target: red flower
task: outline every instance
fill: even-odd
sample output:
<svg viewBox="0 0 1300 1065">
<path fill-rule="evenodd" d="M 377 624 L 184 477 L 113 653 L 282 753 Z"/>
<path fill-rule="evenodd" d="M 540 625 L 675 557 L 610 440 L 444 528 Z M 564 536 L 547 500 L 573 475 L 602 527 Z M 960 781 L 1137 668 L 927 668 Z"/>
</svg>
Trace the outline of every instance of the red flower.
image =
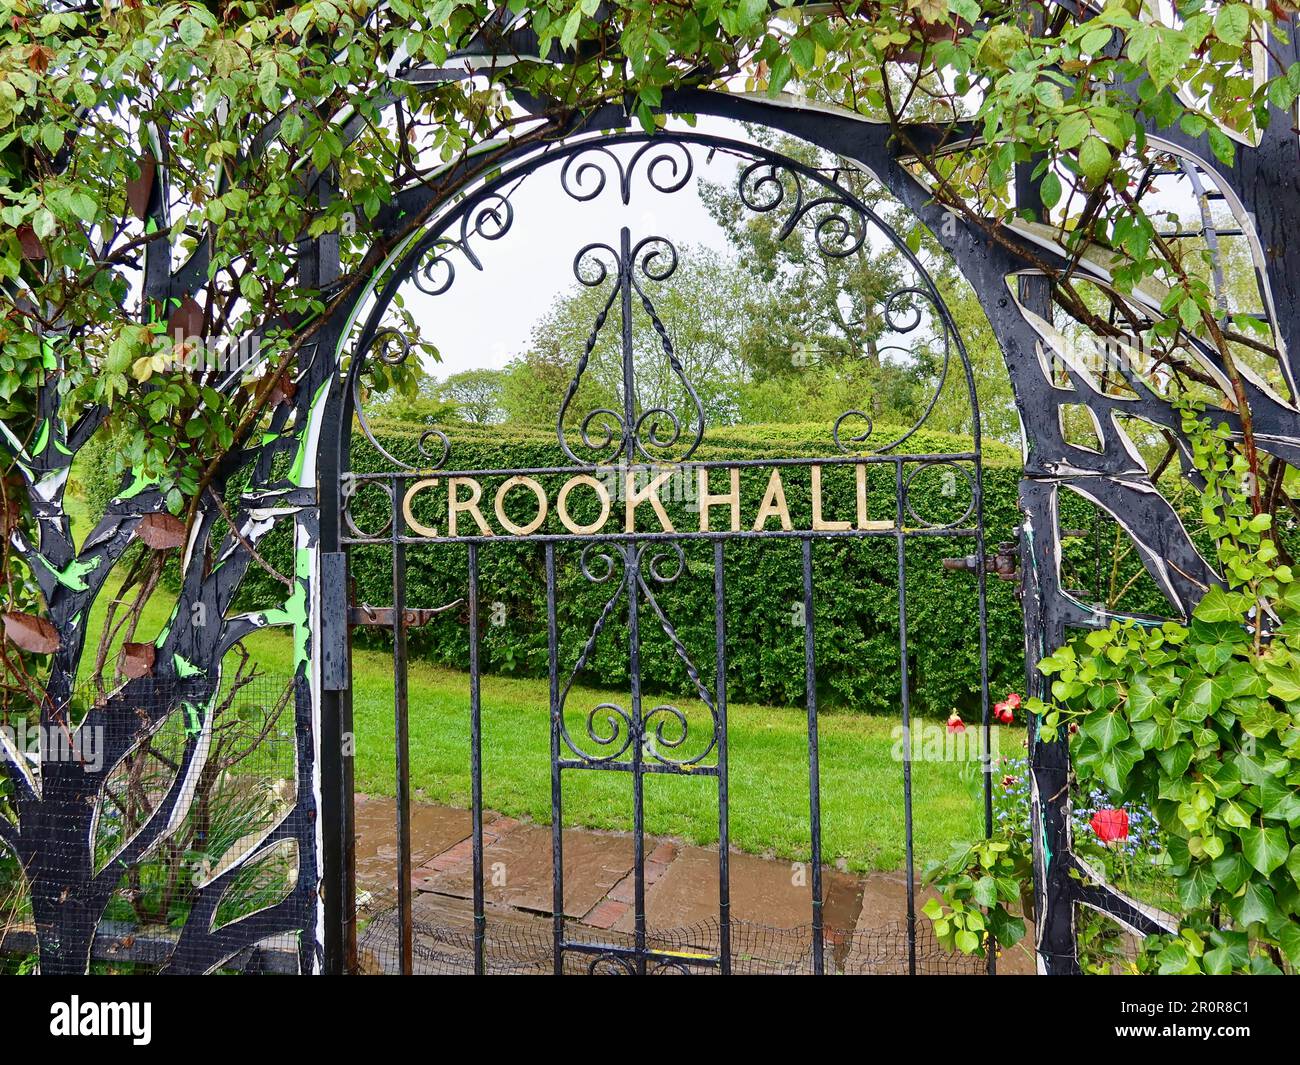
<svg viewBox="0 0 1300 1065">
<path fill-rule="evenodd" d="M 1015 776 L 1009 775 L 1005 775 L 1002 779 L 1001 783 L 1004 788 L 1008 788 L 1015 784 L 1017 779 Z"/>
<path fill-rule="evenodd" d="M 1090 826 L 1098 838 L 1104 843 L 1108 843 L 1127 840 L 1129 833 L 1129 820 L 1127 812 L 1122 809 L 1097 810 L 1090 821 Z"/>
<path fill-rule="evenodd" d="M 953 733 L 964 732 L 966 727 L 958 713 L 953 712 L 947 721 L 947 729 L 949 733 Z"/>
<path fill-rule="evenodd" d="M 1007 701 L 1003 701 L 994 704 L 994 718 L 1003 725 L 1011 725 L 1014 721 L 1014 714 L 1012 708 Z"/>
<path fill-rule="evenodd" d="M 1021 696 L 1017 693 L 1013 692 L 1008 694 L 1003 703 L 1013 709 L 1019 708 L 1022 704 Z"/>
</svg>

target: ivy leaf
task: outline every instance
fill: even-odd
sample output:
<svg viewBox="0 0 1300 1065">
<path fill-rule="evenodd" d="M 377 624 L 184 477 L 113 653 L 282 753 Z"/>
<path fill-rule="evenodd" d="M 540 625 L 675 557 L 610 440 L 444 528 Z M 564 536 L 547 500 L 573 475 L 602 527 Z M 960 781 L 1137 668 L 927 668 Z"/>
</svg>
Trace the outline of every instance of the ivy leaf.
<svg viewBox="0 0 1300 1065">
<path fill-rule="evenodd" d="M 1269 684 L 1269 692 L 1286 703 L 1300 700 L 1300 678 L 1294 668 L 1285 667 L 1270 663 L 1264 663 L 1264 672 Z"/>
<path fill-rule="evenodd" d="M 1235 850 L 1225 853 L 1213 861 L 1211 867 L 1220 885 L 1230 894 L 1235 894 L 1250 876 L 1250 868 L 1243 855 Z"/>
<path fill-rule="evenodd" d="M 1300 923 L 1293 921 L 1288 921 L 1278 935 L 1279 944 L 1288 961 L 1294 966 L 1300 963 Z"/>
<path fill-rule="evenodd" d="M 1085 719 L 1082 728 L 1084 734 L 1094 739 L 1103 752 L 1109 751 L 1121 742 L 1129 737 L 1130 731 L 1127 721 L 1116 712 L 1103 711 L 1091 714 Z"/>
<path fill-rule="evenodd" d="M 1243 846 L 1243 853 L 1252 866 L 1266 876 L 1287 861 L 1290 849 L 1285 831 L 1278 827 L 1264 828 L 1257 827 L 1244 830 L 1240 833 Z"/>
<path fill-rule="evenodd" d="M 1176 715 L 1180 720 L 1199 721 L 1211 716 L 1219 709 L 1223 701 L 1232 692 L 1228 683 L 1222 676 L 1206 676 L 1193 673 L 1186 681 L 1176 708 Z"/>
<path fill-rule="evenodd" d="M 1245 612 L 1243 604 L 1244 597 L 1236 593 L 1232 593 L 1216 585 L 1210 589 L 1193 610 L 1193 617 L 1209 622 L 1236 622 L 1241 620 Z"/>
<path fill-rule="evenodd" d="M 1188 951 L 1186 943 L 1180 940 L 1174 940 L 1162 949 L 1157 958 L 1159 975 L 1178 975 L 1194 969 L 1195 964 Z"/>
<path fill-rule="evenodd" d="M 989 914 L 989 927 L 997 942 L 1004 947 L 1014 946 L 1024 937 L 1026 930 L 1024 921 L 1020 918 L 1012 916 L 1000 907 L 992 910 Z"/>
<path fill-rule="evenodd" d="M 997 887 L 996 880 L 992 877 L 985 876 L 976 881 L 972 890 L 972 894 L 975 900 L 984 907 L 991 908 L 997 904 Z"/>
<path fill-rule="evenodd" d="M 1187 876 L 1178 879 L 1178 892 L 1180 901 L 1187 910 L 1198 909 L 1206 905 L 1218 884 L 1218 880 L 1209 864 L 1201 862 L 1193 865 Z"/>
<path fill-rule="evenodd" d="M 1249 880 L 1245 883 L 1243 892 L 1231 900 L 1228 905 L 1229 912 L 1237 924 L 1244 928 L 1255 923 L 1267 923 L 1278 914 L 1274 897 L 1267 884 L 1262 884 L 1254 880 Z"/>
</svg>

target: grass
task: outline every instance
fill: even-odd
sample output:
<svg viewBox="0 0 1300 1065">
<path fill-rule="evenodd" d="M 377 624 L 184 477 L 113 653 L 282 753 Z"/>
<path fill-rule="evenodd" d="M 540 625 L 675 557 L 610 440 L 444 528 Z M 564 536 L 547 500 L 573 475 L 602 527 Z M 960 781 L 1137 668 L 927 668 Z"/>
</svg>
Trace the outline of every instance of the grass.
<svg viewBox="0 0 1300 1065">
<path fill-rule="evenodd" d="M 823 857 L 857 869 L 897 869 L 904 863 L 903 765 L 895 756 L 894 721 L 837 712 L 819 716 Z M 803 709 L 733 704 L 729 707 L 730 823 L 732 843 L 746 851 L 798 860 L 809 857 L 809 790 L 807 718 Z M 547 681 L 486 676 L 481 686 L 484 803 L 490 808 L 547 824 L 551 820 L 549 702 Z M 464 674 L 412 661 L 409 674 L 412 789 L 425 800 L 460 806 L 469 805 L 469 678 Z M 975 837 L 981 830 L 971 778 L 977 779 L 975 763 L 930 762 L 913 764 L 914 827 L 918 862 L 945 855 L 954 841 Z M 360 652 L 354 664 L 354 722 L 358 740 L 356 779 L 359 791 L 390 795 L 393 791 L 391 660 L 383 654 Z M 713 777 L 654 775 L 645 780 L 646 830 L 700 844 L 717 842 L 717 786 Z M 574 770 L 564 772 L 564 823 L 616 830 L 631 828 L 632 780 L 627 773 Z M 607 701 L 627 705 L 627 693 L 577 687 L 570 693 L 566 723 L 575 742 L 582 743 L 586 710 Z M 693 729 L 707 733 L 708 710 L 699 702 L 680 703 Z"/>
<path fill-rule="evenodd" d="M 855 869 L 898 869 L 905 863 L 902 764 L 896 757 L 896 720 L 838 712 L 818 716 L 824 859 Z M 734 703 L 729 706 L 730 822 L 732 844 L 748 852 L 798 860 L 809 857 L 808 737 L 806 712 L 802 709 Z M 546 681 L 486 675 L 482 680 L 483 793 L 487 808 L 549 824 L 551 811 L 548 685 Z M 470 805 L 468 675 L 412 660 L 409 669 L 411 784 L 420 800 L 458 806 Z M 977 764 L 927 761 L 913 764 L 914 838 L 918 869 L 929 859 L 945 856 L 954 842 L 980 835 Z M 371 794 L 394 794 L 392 659 L 383 651 L 356 649 L 352 661 L 357 790 Z M 646 830 L 703 845 L 717 842 L 717 786 L 713 777 L 652 775 L 645 782 Z M 630 773 L 565 771 L 563 817 L 566 825 L 619 830 L 631 829 L 632 783 Z M 292 648 L 288 633 L 270 631 L 255 634 L 244 643 L 264 671 L 286 678 L 293 671 Z M 585 712 L 606 701 L 627 705 L 627 693 L 575 687 L 569 696 L 566 723 L 576 743 L 585 735 Z M 137 638 L 152 639 L 167 621 L 171 605 L 161 590 L 146 607 Z M 679 704 L 691 723 L 691 737 L 707 732 L 708 708 L 689 700 Z M 112 579 L 90 616 L 90 639 L 97 641 L 114 584 Z"/>
</svg>

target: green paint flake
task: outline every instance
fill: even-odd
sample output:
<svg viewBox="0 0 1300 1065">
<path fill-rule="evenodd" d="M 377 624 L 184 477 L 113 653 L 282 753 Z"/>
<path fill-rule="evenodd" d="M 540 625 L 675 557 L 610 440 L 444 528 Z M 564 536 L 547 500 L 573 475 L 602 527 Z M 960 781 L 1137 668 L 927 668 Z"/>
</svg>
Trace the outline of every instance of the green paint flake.
<svg viewBox="0 0 1300 1065">
<path fill-rule="evenodd" d="M 73 560 L 63 571 L 56 570 L 51 563 L 42 556 L 38 556 L 41 562 L 55 577 L 60 584 L 74 591 L 87 591 L 88 587 L 85 577 L 99 566 L 102 559 L 97 557 L 88 561 Z"/>
<path fill-rule="evenodd" d="M 198 735 L 202 731 L 203 720 L 202 713 L 198 707 L 189 701 L 184 701 L 182 705 L 186 716 L 186 733 L 190 736 Z"/>
<path fill-rule="evenodd" d="M 156 478 L 146 478 L 141 471 L 135 471 L 133 477 L 133 481 L 123 492 L 117 499 L 123 500 L 134 498 L 150 487 L 157 483 Z"/>
<path fill-rule="evenodd" d="M 179 677 L 185 679 L 203 675 L 204 671 L 179 655 L 178 653 L 174 653 L 173 658 L 174 666 Z"/>
</svg>

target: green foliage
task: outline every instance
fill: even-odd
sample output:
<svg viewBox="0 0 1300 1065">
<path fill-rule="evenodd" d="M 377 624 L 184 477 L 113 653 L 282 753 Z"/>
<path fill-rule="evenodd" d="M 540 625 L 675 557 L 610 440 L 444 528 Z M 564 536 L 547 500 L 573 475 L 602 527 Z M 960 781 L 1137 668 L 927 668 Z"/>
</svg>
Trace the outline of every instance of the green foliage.
<svg viewBox="0 0 1300 1065">
<path fill-rule="evenodd" d="M 942 889 L 944 898 L 930 898 L 921 910 L 932 922 L 936 937 L 945 949 L 984 956 L 991 942 L 1006 948 L 1014 946 L 1025 934 L 1024 919 L 1011 911 L 1020 904 L 1023 885 L 1030 877 L 1030 853 L 1026 848 L 1013 846 L 1010 841 L 990 839 L 967 845 L 959 844 L 942 868 L 951 871 L 939 874 L 932 869 L 927 877 Z"/>
<path fill-rule="evenodd" d="M 1181 937 L 1148 944 L 1147 960 L 1160 972 L 1270 971 L 1300 964 L 1300 621 L 1300 593 L 1289 565 L 1280 562 L 1270 515 L 1254 513 L 1246 487 L 1252 474 L 1244 451 L 1190 409 L 1183 413 L 1183 429 L 1194 442 L 1194 462 L 1205 481 L 1201 516 L 1213 536 L 1226 586 L 1210 589 L 1195 609 L 1190 623 L 1144 627 L 1120 623 L 1064 646 L 1040 665 L 1052 679 L 1050 703 L 1037 706 L 1049 735 L 1068 722 L 1079 726 L 1071 751 L 1079 777 L 1098 779 L 1118 797 L 1148 800 L 1165 831 L 1183 913 Z"/>
<path fill-rule="evenodd" d="M 1118 802 L 1142 802 L 1154 812 L 1164 836 L 1181 914 L 1179 935 L 1147 938 L 1138 967 L 1162 973 L 1288 972 L 1300 964 L 1300 626 L 1300 595 L 1290 566 L 1280 562 L 1270 515 L 1255 513 L 1247 486 L 1253 475 L 1243 448 L 1188 406 L 1181 427 L 1193 443 L 1195 468 L 1204 480 L 1200 514 L 1212 538 L 1225 586 L 1210 589 L 1194 610 L 1190 623 L 1139 624 L 1128 620 L 1077 637 L 1038 664 L 1050 681 L 1050 700 L 1029 700 L 1026 708 L 1039 716 L 1042 736 L 1060 743 L 1069 734 L 1073 767 L 1081 781 L 1102 784 Z M 963 857 L 936 874 L 950 905 L 962 900 L 969 862 Z M 1004 839 L 1013 854 L 1029 855 L 1027 839 Z"/>
<path fill-rule="evenodd" d="M 818 675 L 825 704 L 869 712 L 896 712 L 900 698 L 896 545 L 892 538 L 819 542 L 814 550 Z M 802 598 L 798 544 L 791 542 L 735 542 L 727 546 L 728 670 L 733 698 L 790 705 L 803 699 L 803 630 L 794 613 Z M 907 541 L 907 582 L 911 683 L 918 711 L 946 715 L 955 707 L 977 715 L 979 677 L 975 626 L 976 586 L 972 575 L 943 570 L 942 557 L 974 552 L 973 540 L 932 537 Z M 548 675 L 542 546 L 504 543 L 480 551 L 484 669 L 526 676 Z M 674 584 L 655 588 L 665 610 L 703 671 L 712 669 L 714 626 L 711 544 L 686 544 L 688 571 Z M 458 469 L 544 468 L 565 465 L 552 432 L 459 426 L 452 430 L 452 464 Z M 710 433 L 698 458 L 748 460 L 766 457 L 834 454 L 825 425 L 784 425 L 719 429 Z M 558 548 L 561 662 L 575 661 L 612 586 L 588 582 L 578 569 L 579 548 Z M 407 603 L 434 607 L 461 598 L 466 592 L 466 550 L 458 546 L 408 547 Z M 989 579 L 991 673 L 995 686 L 1019 687 L 1023 675 L 1022 620 L 1012 584 Z M 1016 522 L 1017 465 L 1011 452 L 993 446 L 985 469 L 984 493 L 989 542 L 1007 538 Z M 932 470 L 916 477 L 909 494 L 915 511 L 928 519 L 959 517 L 969 501 L 969 489 L 960 473 L 950 482 Z M 650 688 L 681 693 L 694 691 L 678 659 L 653 619 L 643 623 L 642 665 Z M 410 632 L 410 653 L 431 663 L 464 666 L 464 633 L 449 617 Z M 351 553 L 357 600 L 377 605 L 392 602 L 390 555 L 384 548 L 358 547 Z M 615 622 L 593 653 L 591 677 L 609 685 L 627 683 L 626 637 Z M 827 516 L 855 513 L 855 488 L 850 470 L 826 468 L 823 491 Z M 894 467 L 890 464 L 872 468 L 868 513 L 890 519 L 895 511 Z M 810 528 L 807 469 L 783 470 L 794 527 Z M 416 465 L 418 428 L 383 422 L 376 429 L 383 447 Z M 377 489 L 360 490 L 351 511 L 360 529 L 382 526 L 387 506 Z M 699 517 L 674 482 L 664 489 L 665 507 L 677 528 L 696 529 Z M 766 466 L 742 477 L 742 519 L 752 523 L 770 472 Z M 924 431 L 908 442 L 919 452 L 954 452 L 970 447 L 963 439 Z M 272 577 L 257 569 L 247 577 L 246 602 L 273 602 L 278 592 Z M 353 468 L 358 473 L 392 468 L 362 444 L 353 445 Z M 574 493 L 571 510 L 577 522 L 595 518 L 595 499 Z M 281 570 L 288 565 L 287 537 L 265 548 L 267 560 Z M 415 516 L 432 524 L 445 522 L 445 504 L 425 514 L 416 503 Z M 496 480 L 484 479 L 484 513 L 489 515 Z M 553 500 L 561 478 L 541 478 Z M 493 603 L 503 604 L 499 624 L 492 624 Z M 725 508 L 713 509 L 714 525 L 725 516 Z M 878 439 L 889 439 L 890 427 L 878 427 Z M 546 531 L 562 531 L 551 514 Z"/>
</svg>

